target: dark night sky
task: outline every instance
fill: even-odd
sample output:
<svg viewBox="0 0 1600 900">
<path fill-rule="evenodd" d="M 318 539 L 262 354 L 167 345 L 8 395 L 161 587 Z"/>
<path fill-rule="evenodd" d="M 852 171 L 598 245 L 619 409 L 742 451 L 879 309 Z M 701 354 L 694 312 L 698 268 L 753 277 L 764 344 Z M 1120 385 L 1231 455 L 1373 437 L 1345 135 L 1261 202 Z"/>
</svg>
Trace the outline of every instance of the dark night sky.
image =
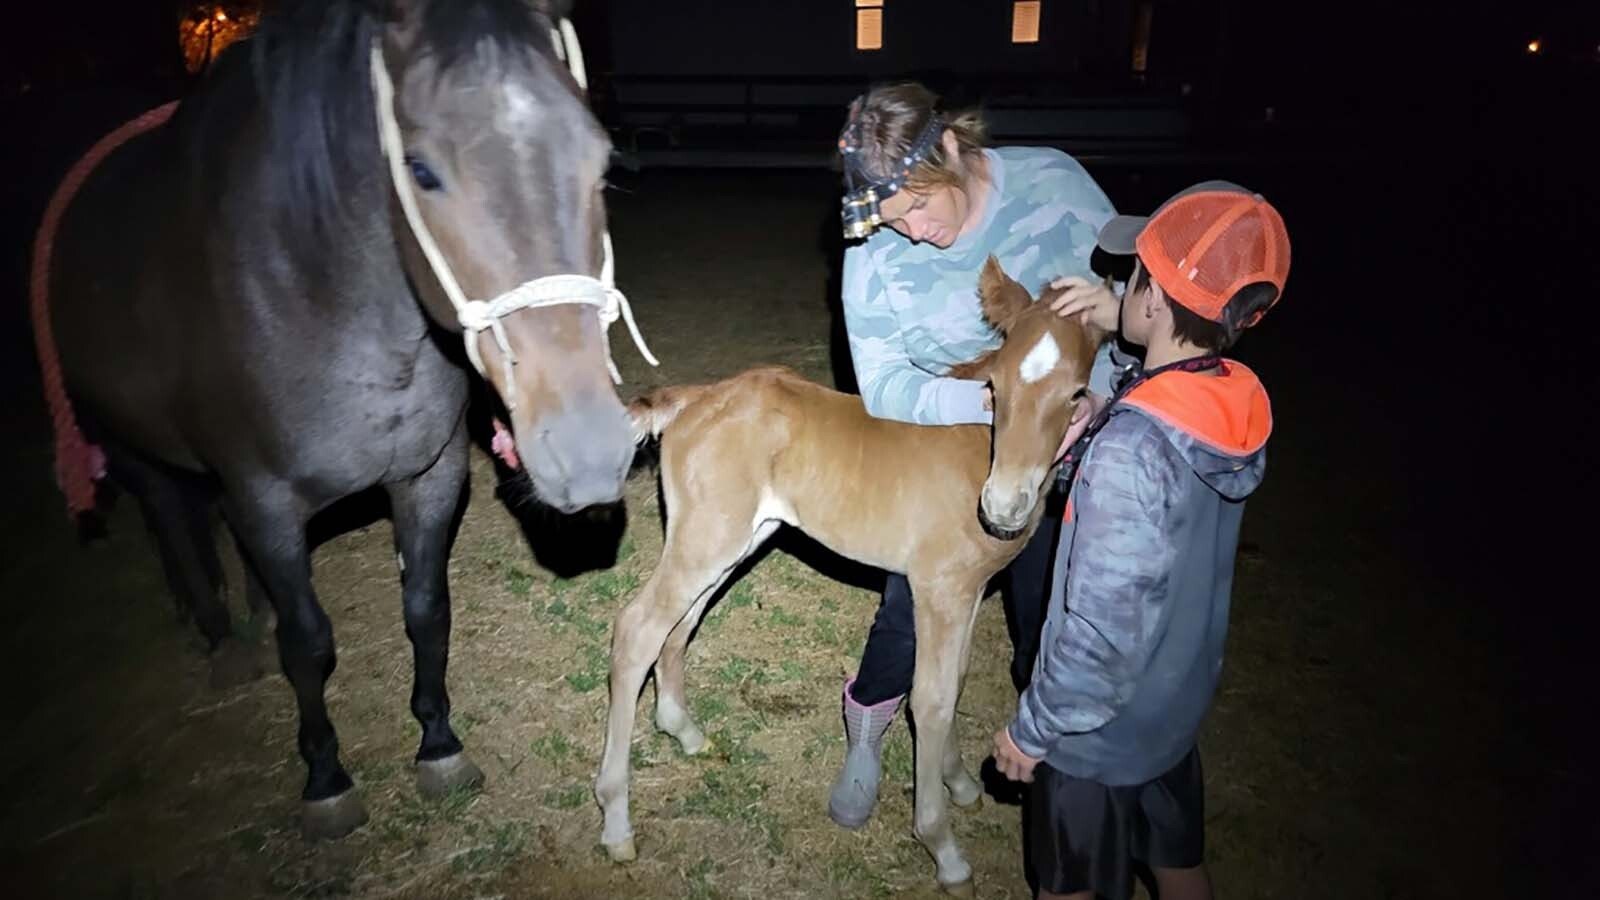
<svg viewBox="0 0 1600 900">
<path fill-rule="evenodd" d="M 1580 40 L 1591 57 L 1600 43 L 1600 4 L 1538 0 L 1425 4 L 1363 0 L 1321 4 L 1273 2 L 1269 0 L 1228 0 L 1223 4 L 1199 4 L 1226 9 L 1230 45 L 1227 50 L 1230 90 L 1247 93 L 1272 86 L 1281 91 L 1335 97 L 1370 88 L 1448 81 L 1462 73 L 1483 72 L 1515 61 L 1525 40 L 1541 36 L 1550 52 L 1573 48 Z M 47 60 L 93 48 L 132 67 L 155 65 L 170 58 L 176 0 L 80 0 L 70 3 L 35 2 L 13 5 L 7 14 L 21 18 L 21 27 L 5 27 L 4 57 L 11 67 L 34 67 Z M 658 20 L 651 22 L 660 39 L 693 54 L 697 35 L 707 32 L 704 25 L 684 18 L 676 35 Z M 739 4 L 739 18 L 759 24 L 763 2 Z M 1156 19 L 1176 14 L 1175 0 L 1157 0 Z M 933 68 L 949 60 L 919 59 L 919 63 Z M 820 7 L 830 2 L 845 7 L 845 0 L 809 0 Z M 947 46 L 932 51 L 947 55 Z"/>
</svg>

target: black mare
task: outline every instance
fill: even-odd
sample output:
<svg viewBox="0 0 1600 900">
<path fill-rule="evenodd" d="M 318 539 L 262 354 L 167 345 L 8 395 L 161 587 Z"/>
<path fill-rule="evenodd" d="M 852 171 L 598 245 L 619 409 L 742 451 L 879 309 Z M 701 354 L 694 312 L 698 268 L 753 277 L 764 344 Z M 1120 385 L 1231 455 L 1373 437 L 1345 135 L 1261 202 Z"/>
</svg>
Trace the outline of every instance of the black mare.
<svg viewBox="0 0 1600 900">
<path fill-rule="evenodd" d="M 308 767 L 303 822 L 312 836 L 340 836 L 366 819 L 324 705 L 324 685 L 337 664 L 332 628 L 312 589 L 307 520 L 342 498 L 376 487 L 388 493 L 402 578 L 404 623 L 414 651 L 413 713 L 422 725 L 418 785 L 429 795 L 482 779 L 450 725 L 446 673 L 451 615 L 445 564 L 467 477 L 469 374 L 462 361 L 459 323 L 404 216 L 378 137 L 370 54 L 376 44 L 396 89 L 394 108 L 422 217 L 467 296 L 490 299 L 542 275 L 600 273 L 605 214 L 599 188 L 611 149 L 550 37 L 559 9 L 525 0 L 312 0 L 276 4 L 253 39 L 231 48 L 167 124 L 128 143 L 99 166 L 61 220 L 51 272 L 50 308 L 66 383 L 84 430 L 108 449 L 112 476 L 137 496 L 153 528 L 173 587 L 214 647 L 228 649 L 230 628 L 207 511 L 218 501 L 250 570 L 251 593 L 272 603 L 280 662 L 299 703 L 298 747 Z M 606 364 L 605 332 L 594 305 L 568 304 L 521 310 L 502 320 L 517 365 L 507 366 L 487 332 L 477 334 L 488 380 L 507 408 L 536 494 L 566 512 L 619 499 L 633 445 Z"/>
</svg>

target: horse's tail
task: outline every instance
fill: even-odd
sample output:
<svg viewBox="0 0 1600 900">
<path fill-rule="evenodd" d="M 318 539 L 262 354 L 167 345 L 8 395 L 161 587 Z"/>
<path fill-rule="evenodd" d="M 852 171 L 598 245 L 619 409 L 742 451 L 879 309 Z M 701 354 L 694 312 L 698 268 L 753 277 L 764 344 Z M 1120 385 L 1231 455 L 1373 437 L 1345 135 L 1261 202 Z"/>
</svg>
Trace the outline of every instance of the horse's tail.
<svg viewBox="0 0 1600 900">
<path fill-rule="evenodd" d="M 687 406 L 704 395 L 713 386 L 709 385 L 666 386 L 628 403 L 627 411 L 630 418 L 636 443 L 641 443 L 660 436 Z"/>
</svg>

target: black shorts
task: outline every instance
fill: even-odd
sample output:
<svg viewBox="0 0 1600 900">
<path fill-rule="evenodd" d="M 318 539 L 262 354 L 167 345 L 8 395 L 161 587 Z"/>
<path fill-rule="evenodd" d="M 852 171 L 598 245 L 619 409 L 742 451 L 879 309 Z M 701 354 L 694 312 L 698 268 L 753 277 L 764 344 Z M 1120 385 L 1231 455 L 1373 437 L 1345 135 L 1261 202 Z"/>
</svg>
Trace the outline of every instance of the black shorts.
<svg viewBox="0 0 1600 900">
<path fill-rule="evenodd" d="M 1191 868 L 1202 864 L 1204 817 L 1203 780 L 1198 748 L 1194 748 L 1168 772 L 1142 785 L 1111 786 L 1067 775 L 1041 762 L 1035 769 L 1028 802 L 1026 836 L 1031 866 L 1041 890 L 1064 894 L 1093 890 L 1098 899 L 1127 900 L 1132 896 L 1134 864 L 1139 862 L 1152 868 Z"/>
</svg>

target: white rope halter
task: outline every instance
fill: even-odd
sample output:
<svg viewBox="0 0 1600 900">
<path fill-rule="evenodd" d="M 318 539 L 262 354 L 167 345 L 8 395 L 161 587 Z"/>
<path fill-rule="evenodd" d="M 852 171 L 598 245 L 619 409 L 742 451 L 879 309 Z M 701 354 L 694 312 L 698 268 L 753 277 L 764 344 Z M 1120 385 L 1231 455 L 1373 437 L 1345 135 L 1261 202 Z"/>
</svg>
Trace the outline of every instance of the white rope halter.
<svg viewBox="0 0 1600 900">
<path fill-rule="evenodd" d="M 393 107 L 394 89 L 384 60 L 380 41 L 375 40 L 371 50 L 371 65 L 380 141 L 404 214 L 428 262 L 455 311 L 463 332 L 468 357 L 479 374 L 487 377 L 477 341 L 480 332 L 490 330 L 504 360 L 507 392 L 502 398 L 508 409 L 516 409 L 512 390 L 512 369 L 517 362 L 501 319 L 519 310 L 566 304 L 581 304 L 595 306 L 604 330 L 621 317 L 641 354 L 653 367 L 660 364 L 646 346 L 625 296 L 614 284 L 614 260 L 609 231 L 603 234 L 604 257 L 600 279 L 578 274 L 559 274 L 536 278 L 490 300 L 468 300 L 422 218 L 405 164 L 403 144 Z M 576 31 L 568 20 L 562 18 L 552 30 L 552 42 L 580 88 L 587 89 L 587 79 Z M 615 383 L 622 381 L 606 343 L 606 363 Z"/>
</svg>

